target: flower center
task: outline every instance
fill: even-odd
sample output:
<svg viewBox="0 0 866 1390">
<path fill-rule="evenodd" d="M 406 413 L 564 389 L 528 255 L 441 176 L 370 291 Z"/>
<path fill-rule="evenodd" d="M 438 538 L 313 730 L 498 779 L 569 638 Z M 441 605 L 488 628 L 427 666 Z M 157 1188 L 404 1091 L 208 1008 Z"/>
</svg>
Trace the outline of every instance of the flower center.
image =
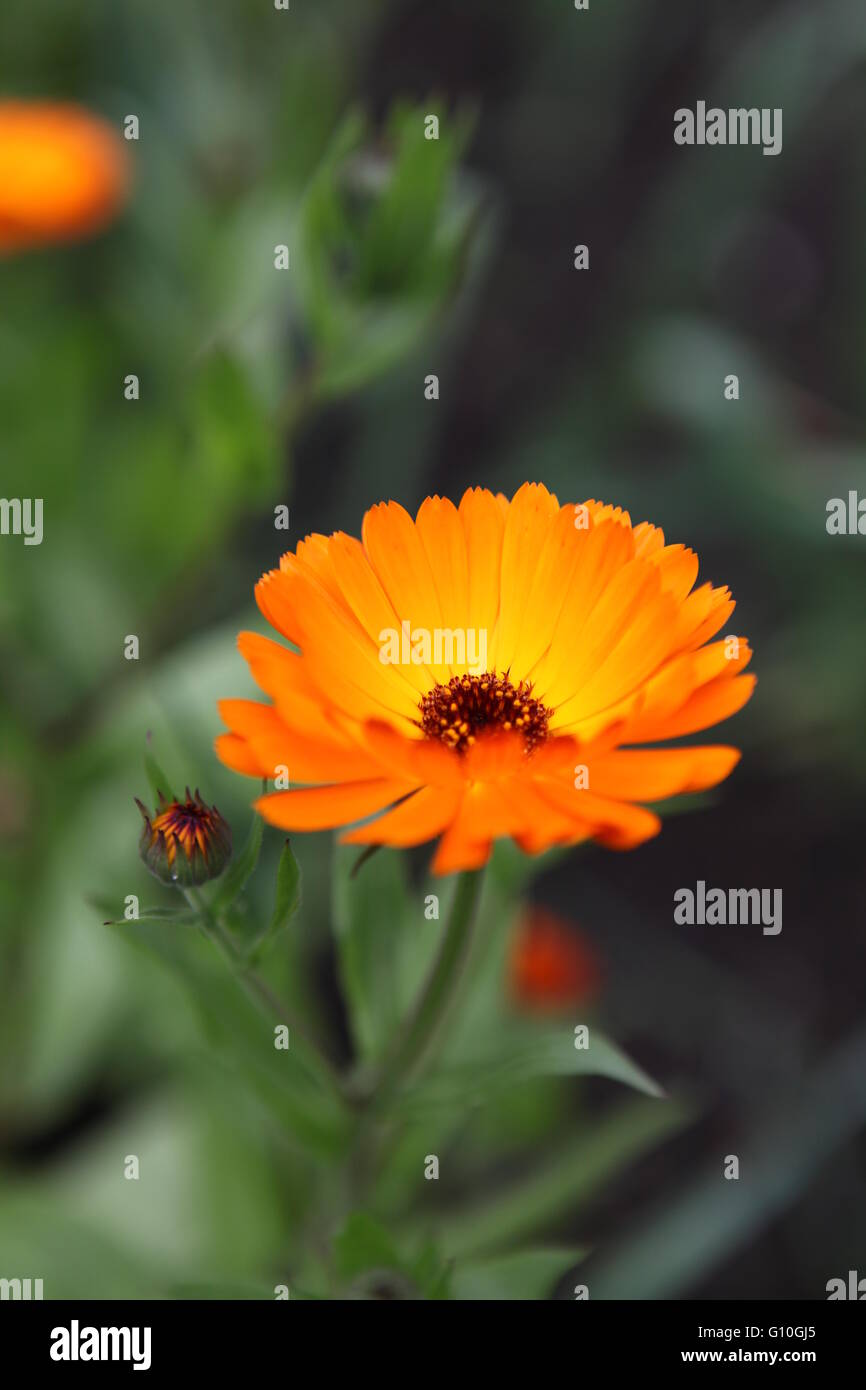
<svg viewBox="0 0 866 1390">
<path fill-rule="evenodd" d="M 532 697 L 532 684 L 522 680 L 516 687 L 506 677 L 487 672 L 478 676 L 466 674 L 452 677 L 447 684 L 438 684 L 424 696 L 420 704 L 421 717 L 419 725 L 427 737 L 438 739 L 459 753 L 464 753 L 481 733 L 515 730 L 523 735 L 526 751 L 530 752 L 547 738 L 550 713 L 540 701 Z"/>
</svg>

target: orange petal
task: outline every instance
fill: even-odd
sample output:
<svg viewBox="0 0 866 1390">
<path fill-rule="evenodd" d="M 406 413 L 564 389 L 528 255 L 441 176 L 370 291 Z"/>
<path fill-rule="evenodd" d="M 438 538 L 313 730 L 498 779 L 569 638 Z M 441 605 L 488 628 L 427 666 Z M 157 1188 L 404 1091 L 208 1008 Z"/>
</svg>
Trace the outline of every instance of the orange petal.
<svg viewBox="0 0 866 1390">
<path fill-rule="evenodd" d="M 506 672 L 516 665 L 528 669 L 521 661 L 520 640 L 529 592 L 528 578 L 532 573 L 547 538 L 548 532 L 559 509 L 558 500 L 543 485 L 526 483 L 518 490 L 513 499 L 506 519 L 502 547 L 499 615 L 494 642 L 488 645 L 492 661 L 497 669 Z"/>
<path fill-rule="evenodd" d="M 730 717 L 743 707 L 753 692 L 757 678 L 751 674 L 733 678 L 720 678 L 695 691 L 678 710 L 667 716 L 638 722 L 635 727 L 636 740 L 666 739 L 684 736 L 704 730 Z"/>
<path fill-rule="evenodd" d="M 404 847 L 423 843 L 440 834 L 455 817 L 462 798 L 462 788 L 425 787 L 410 796 L 395 807 L 370 823 L 341 836 L 342 842 L 365 844 L 376 843 Z"/>
<path fill-rule="evenodd" d="M 633 544 L 631 532 L 610 517 L 577 534 L 583 538 L 580 555 L 568 601 L 563 607 L 553 632 L 548 650 L 538 663 L 533 673 L 536 696 L 551 705 L 573 693 L 576 685 L 569 683 L 568 672 L 579 649 L 587 622 L 617 573 L 631 560 Z"/>
<path fill-rule="evenodd" d="M 653 553 L 652 561 L 658 568 L 664 589 L 669 592 L 681 605 L 692 589 L 697 578 L 699 564 L 697 555 L 682 544 L 671 544 Z"/>
<path fill-rule="evenodd" d="M 369 638 L 381 650 L 385 632 L 400 632 L 401 621 L 394 606 L 376 574 L 362 545 L 358 540 L 342 533 L 337 533 L 332 539 L 330 555 L 333 571 L 346 607 L 354 616 Z M 414 689 L 418 697 L 430 689 L 435 679 L 430 669 L 423 665 L 412 662 L 400 666 L 400 674 Z"/>
<path fill-rule="evenodd" d="M 475 816 L 475 802 L 477 798 L 466 792 L 457 813 L 440 840 L 431 865 L 434 874 L 443 875 L 481 868 L 486 864 L 492 850 L 492 838 L 479 833 Z"/>
<path fill-rule="evenodd" d="M 574 577 L 582 560 L 587 532 L 576 527 L 574 507 L 562 507 L 548 527 L 543 544 L 529 578 L 527 599 L 518 644 L 519 654 L 512 667 L 512 680 L 527 679 L 550 644 L 562 609 L 571 599 Z"/>
<path fill-rule="evenodd" d="M 237 735 L 230 733 L 217 736 L 214 746 L 218 757 L 224 764 L 233 770 L 242 774 L 255 776 L 261 778 L 262 774 L 259 761 L 246 741 Z"/>
<path fill-rule="evenodd" d="M 539 795 L 552 806 L 590 827 L 593 837 L 612 848 L 631 848 L 659 833 L 662 823 L 658 816 L 644 808 L 595 795 L 591 790 L 575 790 L 573 783 L 559 782 L 544 780 L 536 784 Z"/>
<path fill-rule="evenodd" d="M 378 721 L 368 721 L 363 727 L 362 736 L 372 758 L 393 776 L 403 776 L 420 782 L 458 788 L 464 784 L 464 772 L 461 758 L 442 743 L 422 737 L 409 739 L 388 724 Z"/>
<path fill-rule="evenodd" d="M 316 672 L 317 683 L 327 690 L 332 703 L 361 719 L 381 717 L 386 713 L 414 720 L 418 710 L 418 694 L 406 680 L 403 667 L 382 661 L 380 650 L 354 617 L 307 574 L 299 568 L 291 568 L 280 575 L 293 610 L 296 629 L 304 658 Z"/>
<path fill-rule="evenodd" d="M 291 781 L 316 782 L 343 781 L 377 774 L 379 770 L 374 760 L 357 744 L 346 746 L 333 741 L 291 731 L 273 707 L 242 699 L 219 701 L 218 708 L 221 716 L 233 734 L 240 736 L 247 745 L 250 761 L 257 759 L 259 776 L 272 780 L 286 767 Z"/>
<path fill-rule="evenodd" d="M 466 539 L 458 510 L 450 500 L 436 496 L 427 498 L 419 509 L 416 520 L 416 527 L 431 569 L 437 594 L 444 627 L 466 630 L 471 627 L 469 603 L 469 572 Z M 450 669 L 452 674 L 462 674 L 465 668 L 454 665 Z"/>
<path fill-rule="evenodd" d="M 641 801 L 654 801 L 679 793 L 699 791 L 716 785 L 728 776 L 741 757 L 739 750 L 725 746 L 642 750 L 618 750 L 589 763 L 589 787 L 596 793 L 614 798 Z"/>
<path fill-rule="evenodd" d="M 458 509 L 466 541 L 468 571 L 468 600 L 469 626 L 488 633 L 488 650 L 496 624 L 499 610 L 502 542 L 507 503 L 503 509 L 502 502 L 487 489 L 467 489 L 462 498 Z"/>
<path fill-rule="evenodd" d="M 271 793 L 257 799 L 254 804 L 256 810 L 270 823 L 288 830 L 308 831 L 334 828 L 360 820 L 379 811 L 413 790 L 410 784 L 390 779 L 376 779 L 365 781 Z"/>
<path fill-rule="evenodd" d="M 249 665 L 253 678 L 262 690 L 273 698 L 276 709 L 288 727 L 327 741 L 348 744 L 348 740 L 341 739 L 329 714 L 328 703 L 321 692 L 311 681 L 311 663 L 305 661 L 301 655 L 258 633 L 240 632 L 237 645 Z"/>
<path fill-rule="evenodd" d="M 443 620 L 434 578 L 423 543 L 413 520 L 403 507 L 392 501 L 378 504 L 366 512 L 362 526 L 362 536 L 364 548 L 374 570 L 389 597 L 400 620 L 408 620 L 412 630 L 423 629 L 432 634 L 436 629 L 446 626 Z M 447 666 L 430 665 L 437 681 L 447 681 L 451 673 Z"/>
<path fill-rule="evenodd" d="M 556 708 L 555 726 L 562 727 L 608 704 L 624 693 L 621 673 L 611 681 L 609 697 L 604 699 L 607 688 L 606 664 L 612 661 L 621 668 L 623 651 L 629 661 L 641 650 L 647 636 L 653 641 L 653 664 L 657 664 L 670 645 L 670 618 L 675 610 L 672 600 L 662 592 L 659 574 L 649 562 L 634 559 L 617 570 L 586 618 L 574 649 L 560 667 L 559 674 L 540 698 Z M 639 624 L 642 630 L 639 638 L 635 631 Z"/>
</svg>

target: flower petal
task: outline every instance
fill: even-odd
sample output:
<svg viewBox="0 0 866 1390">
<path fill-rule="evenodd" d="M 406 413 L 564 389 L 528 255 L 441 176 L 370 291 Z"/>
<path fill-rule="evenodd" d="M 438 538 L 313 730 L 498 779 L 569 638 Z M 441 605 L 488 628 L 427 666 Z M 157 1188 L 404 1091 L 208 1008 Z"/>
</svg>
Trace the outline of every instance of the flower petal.
<svg viewBox="0 0 866 1390">
<path fill-rule="evenodd" d="M 349 824 L 374 814 L 413 790 L 411 784 L 391 779 L 379 779 L 271 793 L 257 799 L 254 803 L 255 809 L 270 823 L 286 830 L 320 830 Z"/>
</svg>

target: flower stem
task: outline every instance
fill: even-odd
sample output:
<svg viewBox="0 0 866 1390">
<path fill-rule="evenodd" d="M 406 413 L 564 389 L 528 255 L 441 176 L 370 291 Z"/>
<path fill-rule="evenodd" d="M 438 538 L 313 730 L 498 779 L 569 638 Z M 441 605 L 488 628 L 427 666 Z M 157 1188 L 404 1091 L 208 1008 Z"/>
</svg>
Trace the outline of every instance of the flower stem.
<svg viewBox="0 0 866 1390">
<path fill-rule="evenodd" d="M 456 992 L 469 947 L 472 927 L 483 875 L 479 870 L 463 872 L 458 880 L 451 912 L 436 960 L 411 1012 L 384 1059 L 380 1070 L 368 1095 L 369 1103 L 378 1109 L 382 1108 L 430 1050 Z"/>
<path fill-rule="evenodd" d="M 186 889 L 184 895 L 200 919 L 202 933 L 217 946 L 247 990 L 252 995 L 282 1022 L 288 1025 L 290 1021 L 281 1003 L 262 979 L 241 957 L 229 935 L 216 915 L 195 889 Z"/>
<path fill-rule="evenodd" d="M 199 918 L 199 925 L 203 935 L 217 947 L 228 963 L 240 984 L 256 1004 L 289 1028 L 290 1034 L 304 1043 L 308 1052 L 308 1062 L 321 1070 L 335 1089 L 339 1090 L 339 1081 L 330 1063 L 302 1030 L 270 987 L 253 968 L 249 966 L 238 951 L 234 942 L 211 907 L 194 888 L 184 889 L 184 896 Z"/>
</svg>

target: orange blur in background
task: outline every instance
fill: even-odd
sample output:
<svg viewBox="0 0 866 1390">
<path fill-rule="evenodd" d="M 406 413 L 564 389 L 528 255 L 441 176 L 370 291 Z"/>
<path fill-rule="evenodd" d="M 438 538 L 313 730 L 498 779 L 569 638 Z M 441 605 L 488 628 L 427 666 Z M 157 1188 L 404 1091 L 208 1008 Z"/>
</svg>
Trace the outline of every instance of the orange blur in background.
<svg viewBox="0 0 866 1390">
<path fill-rule="evenodd" d="M 129 165 L 123 141 L 110 124 L 75 105 L 0 99 L 0 255 L 36 245 L 81 238 L 100 230 L 114 217 L 125 199 L 129 184 Z"/>
<path fill-rule="evenodd" d="M 554 913 L 542 906 L 530 906 L 521 917 L 515 929 L 510 946 L 509 961 L 509 985 L 513 1002 L 523 1009 L 542 1012 L 556 1012 L 589 999 L 597 993 L 600 983 L 600 969 L 597 958 L 585 939 L 574 927 Z"/>
</svg>

